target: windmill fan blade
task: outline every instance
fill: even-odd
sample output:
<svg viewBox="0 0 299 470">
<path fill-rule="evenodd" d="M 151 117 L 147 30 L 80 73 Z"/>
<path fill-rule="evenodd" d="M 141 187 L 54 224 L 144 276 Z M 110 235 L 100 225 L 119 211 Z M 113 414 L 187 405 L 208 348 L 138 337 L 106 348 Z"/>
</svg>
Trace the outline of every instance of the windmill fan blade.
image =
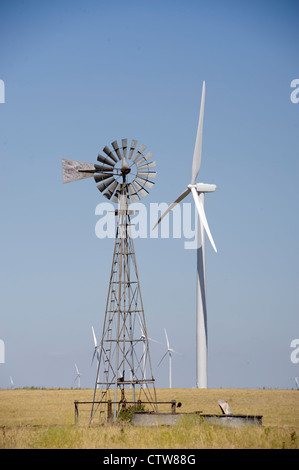
<svg viewBox="0 0 299 470">
<path fill-rule="evenodd" d="M 97 186 L 98 189 L 102 192 L 112 184 L 115 180 L 113 177 L 104 181 L 98 185 Z"/>
<path fill-rule="evenodd" d="M 112 145 L 115 151 L 116 152 L 119 159 L 120 161 L 122 158 L 119 148 L 117 141 L 116 140 L 112 142 Z"/>
<path fill-rule="evenodd" d="M 119 184 L 116 191 L 115 192 L 114 196 L 113 197 L 112 201 L 118 203 L 118 201 L 122 185 L 119 182 Z"/>
<path fill-rule="evenodd" d="M 129 157 L 127 158 L 131 159 L 133 154 L 138 142 L 137 140 L 132 140 L 131 144 L 130 149 Z"/>
<path fill-rule="evenodd" d="M 142 155 L 141 160 L 140 158 L 137 162 L 137 160 L 135 160 L 135 165 L 136 163 L 137 167 L 142 163 L 144 163 L 151 159 L 152 158 L 152 154 L 153 153 L 149 152 L 145 155 Z"/>
<path fill-rule="evenodd" d="M 126 160 L 127 156 L 127 139 L 122 139 L 122 146 L 123 156 Z"/>
<path fill-rule="evenodd" d="M 111 198 L 116 188 L 119 183 L 115 180 L 108 189 L 108 190 L 102 195 L 108 199 L 112 199 Z"/>
<path fill-rule="evenodd" d="M 195 187 L 191 188 L 192 193 L 197 209 L 200 219 L 204 227 L 210 241 L 215 251 L 216 252 L 217 252 L 217 248 L 216 247 L 209 228 L 204 209 L 203 205 L 199 197 L 195 188 L 193 188 Z"/>
<path fill-rule="evenodd" d="M 153 228 L 153 231 L 161 221 L 170 211 L 171 210 L 182 200 L 189 194 L 191 190 L 188 188 L 175 200 L 163 214 L 159 219 Z"/>
<path fill-rule="evenodd" d="M 106 164 L 112 167 L 116 166 L 115 165 L 115 163 L 114 163 L 109 159 L 99 154 L 97 158 L 97 160 L 104 164 Z"/>
<path fill-rule="evenodd" d="M 148 193 L 148 191 L 135 180 L 134 181 L 134 186 L 135 186 L 138 193 L 141 197 L 145 197 Z"/>
<path fill-rule="evenodd" d="M 104 174 L 94 175 L 94 179 L 96 183 L 98 183 L 106 179 L 113 177 L 113 174 L 111 173 L 106 173 Z"/>
<path fill-rule="evenodd" d="M 155 168 L 156 166 L 156 162 L 154 161 L 155 162 L 151 162 L 138 167 L 138 170 L 149 170 L 151 168 Z"/>
<path fill-rule="evenodd" d="M 148 188 L 149 189 L 151 189 L 154 185 L 155 183 L 148 180 L 144 178 L 138 176 L 134 179 L 139 183 L 140 183 L 141 186 L 144 186 Z"/>
<path fill-rule="evenodd" d="M 155 178 L 157 173 L 156 172 L 152 172 L 148 171 L 148 172 L 137 171 L 137 175 L 139 175 L 143 177 L 148 177 L 152 179 L 154 179 Z"/>
<path fill-rule="evenodd" d="M 191 184 L 195 184 L 196 178 L 198 174 L 200 167 L 201 161 L 202 143 L 203 121 L 204 115 L 205 93 L 205 82 L 203 82 L 202 92 L 201 105 L 197 132 L 195 146 L 193 156 L 191 176 Z"/>
<path fill-rule="evenodd" d="M 137 192 L 132 183 L 131 182 L 128 186 L 130 196 L 133 202 L 139 201 L 140 199 L 140 198 Z"/>
<path fill-rule="evenodd" d="M 87 178 L 92 177 L 95 167 L 92 163 L 88 163 L 74 160 L 62 159 L 62 164 L 63 184 Z M 85 172 L 81 170 L 89 170 L 89 172 Z"/>
<path fill-rule="evenodd" d="M 146 146 L 142 144 L 141 145 L 136 154 L 134 158 L 133 157 L 133 162 L 135 162 L 139 157 L 140 155 L 141 157 L 142 153 L 146 148 Z"/>
<path fill-rule="evenodd" d="M 103 152 L 107 154 L 116 164 L 118 161 L 119 160 L 109 148 L 108 146 L 105 146 L 103 150 Z"/>
</svg>

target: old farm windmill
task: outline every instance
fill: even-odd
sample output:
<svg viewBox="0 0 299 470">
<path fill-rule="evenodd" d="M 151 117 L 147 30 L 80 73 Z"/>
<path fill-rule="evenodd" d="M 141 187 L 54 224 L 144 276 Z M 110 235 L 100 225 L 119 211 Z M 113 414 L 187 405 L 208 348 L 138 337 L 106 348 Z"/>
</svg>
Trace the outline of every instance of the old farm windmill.
<svg viewBox="0 0 299 470">
<path fill-rule="evenodd" d="M 106 145 L 103 150 L 104 155 L 97 155 L 98 164 L 62 159 L 63 181 L 65 183 L 93 176 L 98 189 L 108 199 L 118 204 L 115 214 L 117 218 L 117 229 L 101 340 L 97 350 L 98 354 L 97 371 L 90 417 L 90 424 L 97 413 L 100 421 L 113 417 L 115 422 L 119 413 L 129 404 L 146 403 L 152 411 L 157 411 L 157 401 L 155 385 L 150 358 L 149 345 L 133 241 L 130 235 L 130 216 L 134 212 L 128 209 L 130 201 L 136 202 L 148 194 L 149 190 L 154 184 L 156 162 L 152 161 L 152 152 L 144 153 L 146 147 L 143 145 L 137 146 L 137 141 L 133 139 L 129 147 L 127 139 L 123 139 L 120 148 L 117 141 L 112 142 L 113 151 Z"/>
</svg>

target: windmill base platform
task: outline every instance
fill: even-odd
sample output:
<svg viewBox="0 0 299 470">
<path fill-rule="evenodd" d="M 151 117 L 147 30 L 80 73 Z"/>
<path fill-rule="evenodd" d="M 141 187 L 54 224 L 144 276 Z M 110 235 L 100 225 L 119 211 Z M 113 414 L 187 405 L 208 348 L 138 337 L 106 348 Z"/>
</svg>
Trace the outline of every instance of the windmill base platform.
<svg viewBox="0 0 299 470">
<path fill-rule="evenodd" d="M 262 416 L 248 415 L 224 415 L 204 414 L 200 412 L 190 413 L 159 413 L 145 412 L 134 412 L 132 419 L 132 424 L 138 426 L 157 426 L 164 425 L 169 426 L 174 425 L 185 417 L 192 416 L 197 416 L 199 423 L 203 421 L 211 424 L 228 426 L 231 427 L 239 427 L 245 425 L 262 425 Z"/>
</svg>

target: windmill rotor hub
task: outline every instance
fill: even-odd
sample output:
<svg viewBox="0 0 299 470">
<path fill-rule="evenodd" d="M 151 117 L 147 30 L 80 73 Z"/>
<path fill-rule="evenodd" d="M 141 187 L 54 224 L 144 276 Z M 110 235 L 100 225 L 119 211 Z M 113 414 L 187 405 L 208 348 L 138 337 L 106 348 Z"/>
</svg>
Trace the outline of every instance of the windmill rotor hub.
<svg viewBox="0 0 299 470">
<path fill-rule="evenodd" d="M 94 165 L 97 173 L 94 177 L 97 187 L 104 197 L 114 202 L 118 202 L 118 198 L 121 190 L 125 188 L 128 198 L 133 202 L 137 202 L 148 194 L 149 190 L 154 184 L 153 180 L 156 176 L 156 172 L 151 169 L 156 168 L 156 163 L 152 160 L 152 152 L 144 153 L 146 146 L 142 144 L 138 147 L 137 140 L 132 140 L 130 144 L 127 139 L 122 139 L 120 146 L 116 140 L 112 143 L 113 151 L 106 145 L 103 150 L 105 156 L 99 155 L 98 160 L 102 165 Z"/>
<path fill-rule="evenodd" d="M 122 174 L 126 175 L 130 173 L 131 171 L 131 169 L 126 159 L 124 157 L 122 160 L 122 165 L 121 170 Z"/>
</svg>

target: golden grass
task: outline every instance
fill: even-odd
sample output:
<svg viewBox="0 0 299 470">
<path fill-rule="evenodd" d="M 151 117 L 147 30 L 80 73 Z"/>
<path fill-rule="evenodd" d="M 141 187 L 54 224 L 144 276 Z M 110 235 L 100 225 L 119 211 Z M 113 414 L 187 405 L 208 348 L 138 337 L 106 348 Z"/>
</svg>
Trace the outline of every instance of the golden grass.
<svg viewBox="0 0 299 470">
<path fill-rule="evenodd" d="M 174 426 L 144 427 L 136 427 L 129 423 L 87 427 L 86 421 L 91 405 L 79 406 L 80 417 L 78 426 L 74 426 L 74 401 L 92 401 L 92 390 L 48 389 L 43 390 L 19 389 L 15 390 L 0 390 L 0 448 L 21 449 L 21 448 L 82 449 L 205 449 L 254 449 L 299 448 L 299 392 L 295 390 L 210 389 L 206 390 L 190 389 L 161 389 L 157 391 L 158 401 L 170 401 L 174 399 L 182 402 L 182 406 L 178 411 L 184 413 L 199 411 L 205 413 L 220 414 L 218 403 L 219 398 L 226 400 L 235 414 L 263 415 L 263 426 L 245 425 L 239 428 L 231 428 L 198 422 L 192 415 L 185 417 Z"/>
</svg>

